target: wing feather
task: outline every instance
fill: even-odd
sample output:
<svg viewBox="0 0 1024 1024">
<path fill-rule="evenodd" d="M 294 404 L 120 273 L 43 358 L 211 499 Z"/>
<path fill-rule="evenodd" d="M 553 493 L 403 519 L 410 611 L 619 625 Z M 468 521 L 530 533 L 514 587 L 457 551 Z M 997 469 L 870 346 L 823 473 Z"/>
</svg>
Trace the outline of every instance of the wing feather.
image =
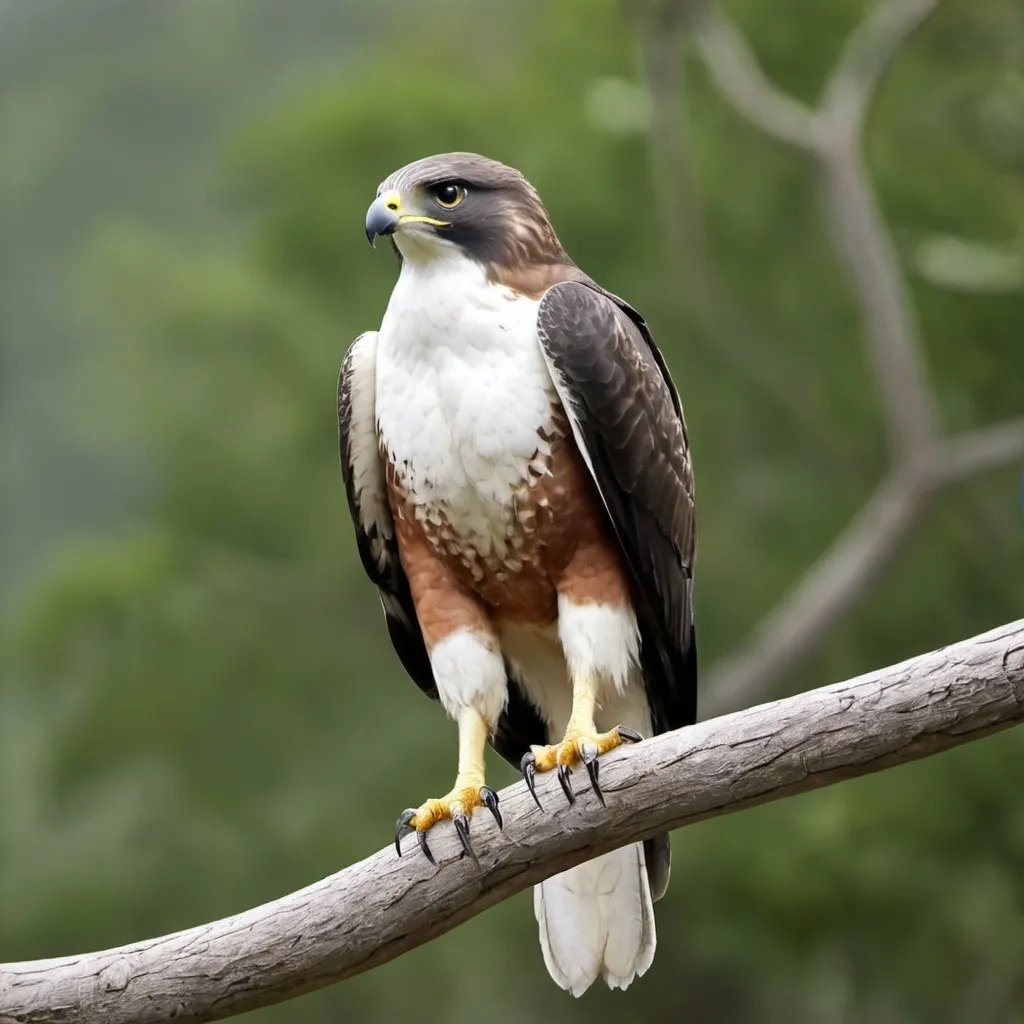
<svg viewBox="0 0 1024 1024">
<path fill-rule="evenodd" d="M 693 479 L 686 427 L 678 397 L 662 357 L 640 315 L 621 300 L 588 282 L 572 281 L 555 284 L 543 295 L 538 312 L 538 335 L 555 387 L 570 419 L 573 433 L 603 502 L 632 575 L 640 633 L 645 686 L 656 733 L 695 722 L 697 668 L 692 609 L 692 576 L 695 542 Z"/>
<path fill-rule="evenodd" d="M 408 582 L 400 561 L 393 521 L 387 498 L 384 462 L 380 450 L 376 426 L 375 396 L 377 332 L 368 332 L 359 336 L 346 353 L 339 376 L 338 398 L 339 448 L 341 468 L 361 561 L 368 576 L 378 587 L 390 638 L 405 670 L 428 696 L 437 699 L 437 691 L 429 658 L 412 599 Z"/>
</svg>

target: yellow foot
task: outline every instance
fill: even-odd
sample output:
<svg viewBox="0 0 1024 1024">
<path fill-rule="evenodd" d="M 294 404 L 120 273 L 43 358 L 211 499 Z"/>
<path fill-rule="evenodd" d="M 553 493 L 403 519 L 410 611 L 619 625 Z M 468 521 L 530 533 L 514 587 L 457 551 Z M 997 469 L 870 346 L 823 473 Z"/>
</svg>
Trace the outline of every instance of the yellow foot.
<svg viewBox="0 0 1024 1024">
<path fill-rule="evenodd" d="M 452 820 L 464 851 L 476 861 L 476 856 L 469 839 L 469 825 L 471 816 L 477 807 L 485 807 L 491 812 L 499 828 L 503 827 L 502 817 L 498 807 L 498 795 L 486 785 L 457 786 L 443 798 L 428 800 L 418 808 L 404 810 L 396 825 L 395 843 L 397 854 L 401 856 L 401 838 L 411 832 L 416 832 L 419 848 L 431 864 L 437 864 L 427 844 L 426 834 L 433 825 L 444 819 Z"/>
<path fill-rule="evenodd" d="M 521 768 L 530 791 L 538 807 L 543 810 L 535 789 L 535 776 L 537 772 L 546 772 L 555 769 L 561 786 L 569 803 L 573 804 L 575 799 L 569 779 L 572 767 L 581 763 L 585 766 L 593 790 L 603 806 L 605 802 L 598 780 L 598 757 L 625 742 L 639 742 L 642 738 L 639 733 L 622 725 L 604 734 L 581 731 L 570 727 L 560 744 L 547 746 L 534 746 L 522 757 Z"/>
</svg>

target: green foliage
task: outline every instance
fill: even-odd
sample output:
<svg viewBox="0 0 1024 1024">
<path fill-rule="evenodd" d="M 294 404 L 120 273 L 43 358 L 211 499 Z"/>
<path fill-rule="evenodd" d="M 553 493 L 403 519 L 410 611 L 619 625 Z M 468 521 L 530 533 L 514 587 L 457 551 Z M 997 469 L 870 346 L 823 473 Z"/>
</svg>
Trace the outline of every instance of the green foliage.
<svg viewBox="0 0 1024 1024">
<path fill-rule="evenodd" d="M 100 164 L 103 150 L 78 124 L 127 149 L 122 107 L 135 89 L 157 106 L 147 135 L 161 160 L 132 164 L 130 199 L 110 196 L 62 257 L 60 282 L 75 281 L 53 318 L 51 377 L 60 399 L 29 387 L 18 401 L 29 424 L 55 409 L 54 439 L 74 438 L 32 478 L 21 455 L 0 462 L 0 479 L 50 528 L 53 554 L 11 598 L 0 710 L 0 959 L 28 958 L 117 943 L 228 914 L 296 888 L 384 845 L 399 810 L 449 786 L 455 729 L 401 674 L 356 556 L 337 467 L 334 382 L 350 339 L 378 323 L 396 271 L 388 252 L 367 250 L 361 220 L 378 181 L 398 165 L 429 152 L 473 148 L 520 166 L 541 190 L 567 249 L 587 271 L 647 313 L 682 390 L 695 451 L 700 519 L 698 606 L 706 665 L 729 650 L 843 528 L 884 468 L 884 440 L 854 303 L 823 230 L 811 167 L 725 110 L 697 68 L 684 78 L 693 167 L 713 258 L 758 335 L 749 359 L 798 368 L 788 406 L 727 364 L 662 257 L 663 217 L 649 183 L 645 134 L 593 115 L 600 84 L 634 79 L 635 41 L 612 0 L 515 7 L 448 3 L 424 12 L 355 7 L 335 24 L 316 0 L 301 0 L 311 28 L 286 30 L 274 4 L 225 4 L 211 23 L 195 3 L 135 17 L 143 54 L 87 34 L 74 73 L 42 92 L 26 70 L 18 97 L 28 147 L 0 176 L 0 189 L 26 202 L 18 230 L 55 231 L 47 206 L 62 202 L 60 164 L 71 136 Z M 940 758 L 686 830 L 676 837 L 674 883 L 659 913 L 660 948 L 652 973 L 623 999 L 599 991 L 574 1004 L 546 979 L 527 897 L 518 898 L 392 964 L 326 992 L 253 1015 L 266 1022 L 388 1019 L 417 1007 L 422 1020 L 587 1019 L 595 1015 L 748 1022 L 1002 1022 L 1022 1019 L 1024 816 L 1015 789 L 1024 758 L 1020 737 L 1005 735 Z M 902 56 L 870 119 L 866 159 L 909 275 L 920 239 L 944 232 L 998 247 L 1014 243 L 1023 213 L 1024 127 L 1008 103 L 1022 88 L 1011 59 L 1024 40 L 1010 0 L 951 4 Z M 838 679 L 974 633 L 1019 614 L 1024 551 L 1017 466 L 943 495 L 860 609 L 787 686 Z M 910 276 L 932 374 L 949 428 L 978 427 L 1020 411 L 1022 294 L 967 294 Z M 786 14 L 747 2 L 734 8 L 777 82 L 811 101 L 863 4 L 802 1 Z M 316 26 L 344 24 L 354 35 L 326 36 L 347 61 L 294 87 L 304 62 L 329 50 Z M 138 202 L 138 192 L 172 191 L 159 215 Z M 245 81 L 275 103 L 243 105 Z M 86 437 L 91 473 L 72 457 Z M 29 332 L 10 351 L 26 366 Z M 512 777 L 495 761 L 494 782 Z"/>
</svg>

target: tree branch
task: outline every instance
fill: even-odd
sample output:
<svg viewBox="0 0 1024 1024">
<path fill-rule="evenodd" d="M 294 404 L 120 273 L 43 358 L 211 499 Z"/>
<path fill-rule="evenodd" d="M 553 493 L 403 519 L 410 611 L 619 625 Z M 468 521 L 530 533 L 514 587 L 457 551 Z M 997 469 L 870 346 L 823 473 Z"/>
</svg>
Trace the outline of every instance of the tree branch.
<svg viewBox="0 0 1024 1024">
<path fill-rule="evenodd" d="M 680 53 L 684 18 L 672 3 L 645 5 L 637 27 L 640 55 L 639 64 L 651 102 L 653 118 L 648 136 L 652 179 L 664 229 L 669 282 L 687 281 L 686 290 L 670 287 L 667 293 L 692 314 L 701 330 L 697 332 L 737 374 L 748 380 L 805 429 L 813 429 L 814 405 L 805 400 L 812 387 L 805 365 L 781 358 L 778 346 L 757 335 L 721 278 L 708 251 L 704 221 L 690 165 L 686 116 L 681 98 L 684 88 Z"/>
<path fill-rule="evenodd" d="M 695 32 L 707 68 L 725 98 L 741 113 L 767 133 L 811 152 L 820 161 L 826 206 L 834 243 L 855 288 L 895 460 L 914 459 L 938 437 L 938 415 L 923 367 L 920 342 L 904 280 L 891 241 L 863 169 L 859 153 L 859 136 L 863 115 L 886 68 L 903 42 L 938 8 L 937 0 L 891 0 L 876 7 L 853 33 L 824 89 L 820 108 L 811 111 L 771 85 L 739 30 L 713 5 L 696 19 Z"/>
<path fill-rule="evenodd" d="M 819 107 L 829 125 L 829 136 L 841 133 L 852 139 L 858 135 L 864 116 L 879 82 L 891 62 L 911 36 L 938 9 L 938 0 L 891 0 L 875 7 L 849 37 L 836 66 L 829 78 L 823 91 Z"/>
<path fill-rule="evenodd" d="M 882 570 L 917 520 L 922 507 L 918 497 L 924 485 L 910 475 L 900 474 L 884 480 L 844 532 L 763 620 L 737 653 L 712 666 L 700 704 L 702 716 L 713 716 L 748 704 L 810 654 L 824 634 L 849 613 Z"/>
<path fill-rule="evenodd" d="M 816 152 L 822 144 L 817 114 L 803 104 L 775 88 L 762 71 L 755 55 L 738 29 L 713 5 L 708 5 L 694 19 L 694 33 L 707 68 L 719 90 L 737 111 L 768 134 L 801 148 Z"/>
<path fill-rule="evenodd" d="M 798 583 L 760 623 L 738 653 L 713 666 L 707 677 L 701 713 L 710 717 L 748 704 L 810 654 L 822 637 L 854 608 L 928 507 L 927 498 L 943 487 L 1024 458 L 1024 417 L 967 433 L 939 444 L 928 459 L 896 468 L 885 478 L 847 528 Z"/>
<path fill-rule="evenodd" d="M 904 278 L 892 243 L 856 147 L 837 143 L 821 154 L 825 204 L 835 249 L 842 260 L 857 297 L 889 439 L 892 461 L 906 463 L 927 458 L 939 434 L 939 419 L 934 396 L 928 384 L 921 352 L 921 342 Z"/>
<path fill-rule="evenodd" d="M 828 629 L 852 610 L 925 507 L 934 490 L 1019 457 L 1022 449 L 1022 420 L 942 441 L 937 403 L 925 371 L 921 341 L 904 276 L 861 159 L 860 138 L 864 117 L 882 77 L 901 47 L 938 9 L 939 0 L 887 0 L 874 8 L 849 38 L 814 110 L 805 107 L 771 85 L 741 33 L 714 5 L 704 6 L 692 19 L 701 54 L 719 91 L 738 111 L 769 134 L 811 152 L 820 166 L 826 213 L 833 243 L 850 279 L 858 304 L 889 441 L 892 468 L 854 521 L 778 606 L 761 622 L 739 653 L 712 669 L 705 709 L 713 714 L 749 702 L 810 653 Z"/>
<path fill-rule="evenodd" d="M 223 1018 L 305 992 L 371 969 L 427 941 L 544 878 L 602 852 L 671 829 L 920 758 L 1024 721 L 1024 619 L 980 636 L 867 675 L 651 739 L 634 748 L 614 752 L 601 762 L 608 807 L 601 810 L 575 774 L 580 798 L 574 807 L 566 807 L 553 777 L 542 777 L 538 790 L 550 813 L 537 812 L 521 782 L 501 792 L 507 830 L 500 834 L 488 818 L 473 824 L 480 865 L 458 858 L 458 843 L 449 827 L 441 827 L 431 841 L 440 866 L 437 870 L 412 850 L 400 861 L 390 848 L 301 891 L 227 919 L 163 937 L 97 953 L 0 966 L 0 1024 L 156 1024 L 163 1021 L 196 1022 Z"/>
<path fill-rule="evenodd" d="M 942 453 L 942 462 L 939 469 L 945 483 L 955 483 L 967 477 L 1017 461 L 1024 461 L 1024 417 L 1018 417 L 989 428 L 983 428 L 965 433 L 947 442 Z"/>
</svg>

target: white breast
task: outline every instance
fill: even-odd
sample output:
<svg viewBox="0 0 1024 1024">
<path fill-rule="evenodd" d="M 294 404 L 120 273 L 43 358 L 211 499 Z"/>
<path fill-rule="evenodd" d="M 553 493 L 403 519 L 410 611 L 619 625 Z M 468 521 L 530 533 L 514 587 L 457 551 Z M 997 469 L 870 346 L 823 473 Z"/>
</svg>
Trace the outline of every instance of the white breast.
<svg viewBox="0 0 1024 1024">
<path fill-rule="evenodd" d="M 461 255 L 424 264 L 405 263 L 382 322 L 378 340 L 376 389 L 378 429 L 417 508 L 417 514 L 429 519 L 433 510 L 440 510 L 458 538 L 482 554 L 502 554 L 513 513 L 513 493 L 523 484 L 530 460 L 547 456 L 549 448 L 538 432 L 550 426 L 555 393 L 536 337 L 537 302 L 486 281 L 482 267 Z"/>
</svg>

